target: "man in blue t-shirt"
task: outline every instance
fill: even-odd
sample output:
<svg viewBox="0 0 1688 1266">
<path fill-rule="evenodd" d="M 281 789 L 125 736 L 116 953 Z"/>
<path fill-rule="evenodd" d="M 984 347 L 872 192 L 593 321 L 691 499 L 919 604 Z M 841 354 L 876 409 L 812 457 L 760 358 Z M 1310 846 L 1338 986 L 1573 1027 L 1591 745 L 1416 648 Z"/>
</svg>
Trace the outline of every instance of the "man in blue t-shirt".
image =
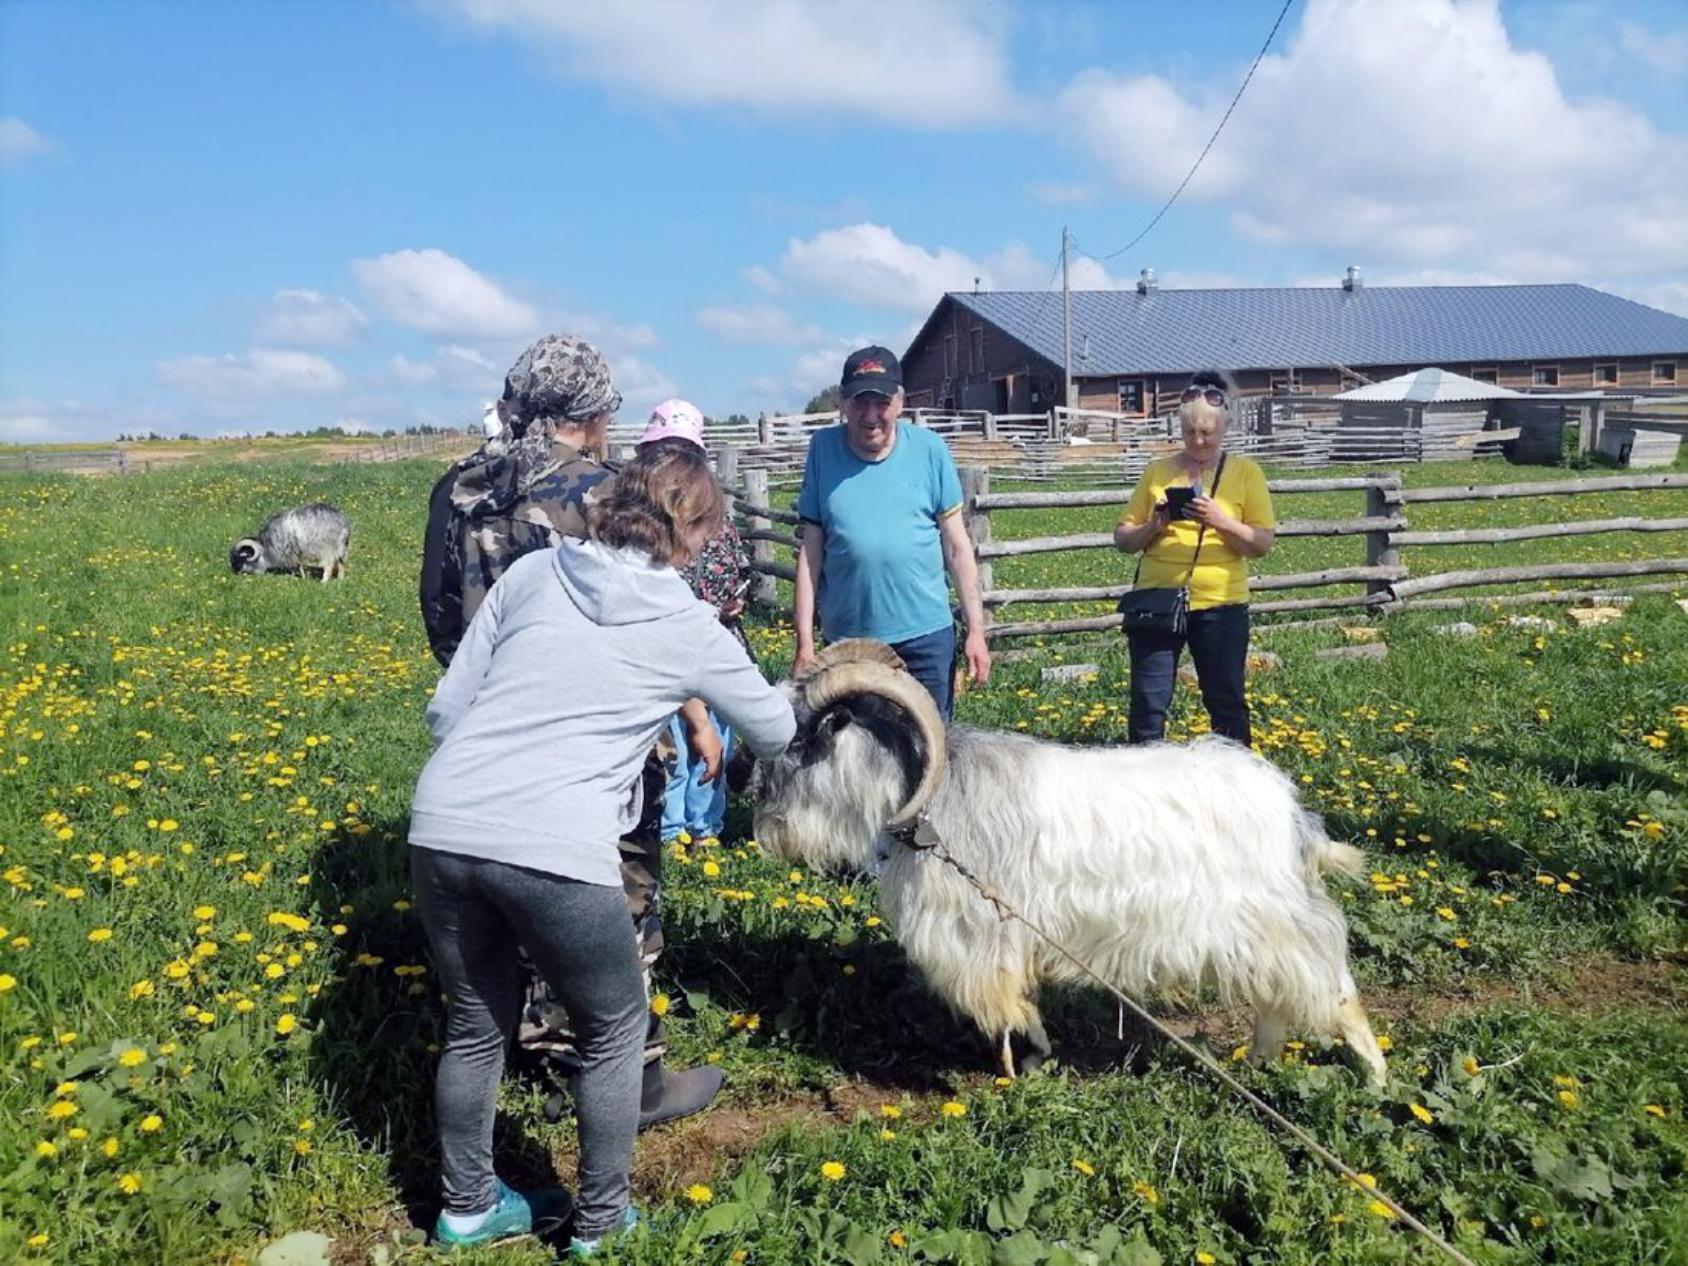
<svg viewBox="0 0 1688 1266">
<path fill-rule="evenodd" d="M 795 582 L 796 673 L 814 659 L 816 602 L 825 639 L 869 637 L 888 643 L 933 696 L 947 721 L 951 714 L 955 632 L 945 575 L 946 562 L 968 624 L 964 648 L 970 678 L 979 684 L 988 680 L 991 664 L 975 559 L 963 520 L 961 487 L 953 458 L 939 436 L 899 419 L 905 401 L 898 359 L 884 347 L 871 346 L 852 353 L 845 362 L 841 385 L 843 425 L 817 432 L 810 443 L 796 511 L 804 521 Z"/>
</svg>

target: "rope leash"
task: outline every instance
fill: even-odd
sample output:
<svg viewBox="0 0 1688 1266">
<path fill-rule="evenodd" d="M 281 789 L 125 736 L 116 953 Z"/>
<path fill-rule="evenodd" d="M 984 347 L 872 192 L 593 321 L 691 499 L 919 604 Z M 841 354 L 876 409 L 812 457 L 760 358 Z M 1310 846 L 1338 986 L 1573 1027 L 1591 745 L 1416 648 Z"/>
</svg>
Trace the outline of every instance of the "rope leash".
<svg viewBox="0 0 1688 1266">
<path fill-rule="evenodd" d="M 1359 1174 L 1307 1132 L 1246 1087 L 1208 1053 L 1184 1039 L 989 888 L 970 869 L 951 854 L 924 814 L 898 837 L 911 848 L 931 852 L 969 883 L 1004 921 L 1016 921 L 1116 999 L 1168 1041 L 1223 1082 L 1257 1112 L 1291 1136 L 1329 1168 L 1388 1208 L 1393 1214 L 1460 1266 L 1476 1266 L 1472 1261 L 1383 1190 L 1362 1181 Z"/>
</svg>

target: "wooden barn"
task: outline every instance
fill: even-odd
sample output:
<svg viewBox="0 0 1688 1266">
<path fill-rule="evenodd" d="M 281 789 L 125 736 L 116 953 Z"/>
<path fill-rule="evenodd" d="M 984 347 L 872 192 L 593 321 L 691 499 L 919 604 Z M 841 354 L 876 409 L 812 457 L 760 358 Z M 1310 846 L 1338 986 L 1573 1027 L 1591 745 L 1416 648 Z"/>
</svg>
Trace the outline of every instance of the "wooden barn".
<svg viewBox="0 0 1688 1266">
<path fill-rule="evenodd" d="M 1074 292 L 1071 297 L 1073 401 L 1063 400 L 1062 299 L 1058 292 L 986 292 L 945 294 L 915 337 L 902 360 L 910 407 L 944 410 L 985 410 L 999 414 L 1042 412 L 1059 405 L 1148 417 L 1169 410 L 1194 370 L 1213 366 L 1232 372 L 1246 395 L 1335 393 L 1434 366 L 1485 384 L 1525 391 L 1688 392 L 1688 320 L 1582 285 L 1367 287 L 1354 268 L 1339 285 L 1327 288 L 1160 289 L 1149 271 L 1130 289 Z"/>
</svg>

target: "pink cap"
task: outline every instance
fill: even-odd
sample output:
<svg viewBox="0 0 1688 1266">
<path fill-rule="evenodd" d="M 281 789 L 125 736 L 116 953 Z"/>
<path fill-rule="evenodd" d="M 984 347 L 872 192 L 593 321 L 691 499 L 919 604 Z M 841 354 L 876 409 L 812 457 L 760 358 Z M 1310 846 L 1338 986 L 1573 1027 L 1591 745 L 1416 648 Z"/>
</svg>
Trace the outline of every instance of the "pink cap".
<svg viewBox="0 0 1688 1266">
<path fill-rule="evenodd" d="M 704 419 L 697 407 L 688 401 L 672 398 L 653 408 L 650 420 L 639 441 L 640 445 L 668 438 L 682 439 L 704 449 Z"/>
</svg>

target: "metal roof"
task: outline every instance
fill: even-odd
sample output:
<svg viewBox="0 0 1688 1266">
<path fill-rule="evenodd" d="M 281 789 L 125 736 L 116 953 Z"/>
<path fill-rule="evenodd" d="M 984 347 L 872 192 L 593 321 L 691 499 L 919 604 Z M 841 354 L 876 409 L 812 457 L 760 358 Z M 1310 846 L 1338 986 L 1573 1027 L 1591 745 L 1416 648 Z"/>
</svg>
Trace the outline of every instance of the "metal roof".
<svg viewBox="0 0 1688 1266">
<path fill-rule="evenodd" d="M 1402 402 L 1427 403 L 1478 401 L 1522 397 L 1523 393 L 1491 383 L 1487 383 L 1437 367 L 1429 367 L 1336 394 L 1332 398 L 1339 401 Z"/>
<path fill-rule="evenodd" d="M 1076 291 L 1071 294 L 1073 373 L 1078 376 L 1192 372 L 1207 367 L 1234 369 L 1563 360 L 1573 358 L 1688 354 L 1688 320 L 1579 284 L 1545 285 L 1225 289 Z M 951 292 L 946 297 L 974 312 L 1056 364 L 1062 364 L 1061 297 L 1048 291 Z M 1089 357 L 1080 358 L 1088 334 Z"/>
</svg>

